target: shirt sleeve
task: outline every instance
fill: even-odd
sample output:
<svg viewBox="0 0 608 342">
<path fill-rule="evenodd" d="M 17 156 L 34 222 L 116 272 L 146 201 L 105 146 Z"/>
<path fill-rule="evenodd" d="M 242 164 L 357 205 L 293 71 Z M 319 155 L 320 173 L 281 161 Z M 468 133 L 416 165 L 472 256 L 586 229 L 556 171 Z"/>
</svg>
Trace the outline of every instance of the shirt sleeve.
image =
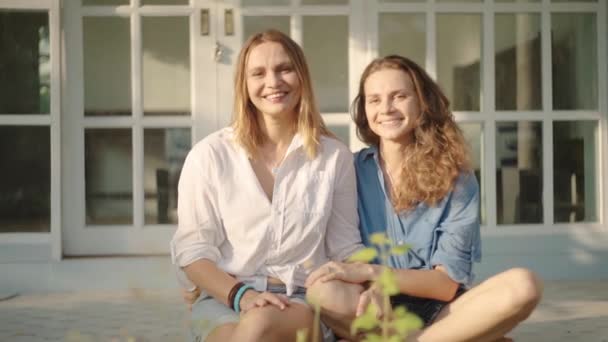
<svg viewBox="0 0 608 342">
<path fill-rule="evenodd" d="M 339 261 L 343 261 L 363 247 L 358 226 L 359 222 L 357 211 L 357 193 L 355 173 L 352 153 L 345 148 L 345 152 L 341 150 L 336 167 L 335 189 L 333 194 L 332 203 L 332 210 L 328 222 L 326 238 L 326 248 L 328 257 L 332 260 Z"/>
<path fill-rule="evenodd" d="M 189 282 L 181 268 L 201 259 L 206 259 L 216 262 L 221 258 L 219 247 L 225 239 L 225 235 L 219 219 L 217 196 L 216 190 L 212 183 L 214 179 L 210 167 L 203 167 L 203 159 L 206 165 L 213 165 L 213 157 L 208 148 L 199 148 L 190 151 L 185 161 L 180 177 L 178 187 L 178 227 L 170 243 L 172 260 L 177 269 L 177 277 L 180 284 L 186 288 L 192 288 L 193 284 Z"/>
<path fill-rule="evenodd" d="M 473 281 L 472 263 L 481 261 L 481 251 L 479 213 L 479 187 L 475 177 L 471 172 L 460 176 L 448 201 L 444 217 L 435 232 L 431 262 L 432 266 L 443 265 L 451 279 L 461 284 L 468 285 Z"/>
</svg>

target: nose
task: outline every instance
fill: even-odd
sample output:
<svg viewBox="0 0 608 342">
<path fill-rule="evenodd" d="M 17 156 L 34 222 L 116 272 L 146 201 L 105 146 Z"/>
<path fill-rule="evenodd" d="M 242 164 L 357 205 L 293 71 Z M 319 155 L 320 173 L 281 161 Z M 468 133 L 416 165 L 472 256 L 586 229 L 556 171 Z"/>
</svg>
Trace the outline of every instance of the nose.
<svg viewBox="0 0 608 342">
<path fill-rule="evenodd" d="M 381 113 L 385 113 L 383 114 L 389 113 L 394 109 L 392 100 L 389 98 L 388 98 L 381 101 L 380 109 Z"/>
<path fill-rule="evenodd" d="M 281 77 L 280 73 L 276 72 L 267 72 L 265 80 L 266 86 L 271 87 L 277 87 L 281 82 Z"/>
</svg>

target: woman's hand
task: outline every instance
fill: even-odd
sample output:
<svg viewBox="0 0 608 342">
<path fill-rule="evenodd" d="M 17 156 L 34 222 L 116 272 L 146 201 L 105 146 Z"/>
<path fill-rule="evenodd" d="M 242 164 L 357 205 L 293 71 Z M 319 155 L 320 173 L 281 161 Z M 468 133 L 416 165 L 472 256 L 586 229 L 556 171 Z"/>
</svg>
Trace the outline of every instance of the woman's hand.
<svg viewBox="0 0 608 342">
<path fill-rule="evenodd" d="M 385 315 L 391 315 L 391 308 L 390 304 L 387 309 L 384 306 L 384 299 L 381 293 L 375 285 L 371 285 L 367 290 L 363 291 L 359 297 L 359 300 L 357 305 L 356 314 L 357 317 L 363 314 L 366 310 L 369 305 L 372 304 L 376 305 L 378 310 L 376 315 L 379 320 Z"/>
<path fill-rule="evenodd" d="M 280 309 L 280 310 L 284 310 L 290 304 L 289 299 L 286 295 L 278 294 L 267 292 L 262 292 L 262 293 L 252 290 L 247 290 L 243 296 L 240 302 L 240 309 L 241 315 L 252 309 L 258 307 L 263 307 L 269 305 L 274 305 Z"/>
<path fill-rule="evenodd" d="M 191 290 L 182 289 L 181 291 L 182 297 L 185 303 L 187 304 L 189 311 L 192 311 L 192 306 L 200 295 L 201 293 L 200 289 L 197 286 L 195 289 Z"/>
<path fill-rule="evenodd" d="M 358 284 L 375 279 L 381 270 L 375 265 L 360 263 L 347 263 L 335 262 L 331 261 L 320 267 L 309 275 L 305 283 L 307 288 L 312 286 L 316 281 L 324 282 L 332 280 L 341 280 L 345 282 Z"/>
</svg>

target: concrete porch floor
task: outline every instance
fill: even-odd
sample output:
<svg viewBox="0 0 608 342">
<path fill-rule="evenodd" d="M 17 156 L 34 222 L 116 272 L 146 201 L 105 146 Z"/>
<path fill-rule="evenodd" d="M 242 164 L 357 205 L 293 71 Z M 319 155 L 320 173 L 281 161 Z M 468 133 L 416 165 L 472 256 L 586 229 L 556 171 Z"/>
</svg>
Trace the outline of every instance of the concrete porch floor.
<svg viewBox="0 0 608 342">
<path fill-rule="evenodd" d="M 184 341 L 188 314 L 175 289 L 145 290 L 133 288 L 128 290 L 67 292 L 43 294 L 27 294 L 0 301 L 0 341 Z M 565 341 L 608 342 L 608 280 L 606 281 L 552 281 L 545 284 L 545 295 L 541 304 L 530 319 L 510 334 L 516 341 Z"/>
</svg>

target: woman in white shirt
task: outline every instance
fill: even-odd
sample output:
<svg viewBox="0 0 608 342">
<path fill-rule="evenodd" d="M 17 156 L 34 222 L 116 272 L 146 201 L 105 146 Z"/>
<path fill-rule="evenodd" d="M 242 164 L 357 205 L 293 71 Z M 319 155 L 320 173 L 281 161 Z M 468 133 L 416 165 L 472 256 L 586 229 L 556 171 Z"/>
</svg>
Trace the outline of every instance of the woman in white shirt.
<svg viewBox="0 0 608 342">
<path fill-rule="evenodd" d="M 282 341 L 295 340 L 296 331 L 304 327 L 312 331 L 313 313 L 304 300 L 305 290 L 303 286 L 309 272 L 330 260 L 344 260 L 361 247 L 356 204 L 356 186 L 352 155 L 348 148 L 334 138 L 324 125 L 315 102 L 308 69 L 301 48 L 287 36 L 277 31 L 271 30 L 254 35 L 247 40 L 239 55 L 235 80 L 235 111 L 232 125 L 208 136 L 193 147 L 186 159 L 180 179 L 178 193 L 178 228 L 171 242 L 172 257 L 184 287 L 203 291 L 192 307 L 192 332 L 196 341 Z"/>
</svg>

